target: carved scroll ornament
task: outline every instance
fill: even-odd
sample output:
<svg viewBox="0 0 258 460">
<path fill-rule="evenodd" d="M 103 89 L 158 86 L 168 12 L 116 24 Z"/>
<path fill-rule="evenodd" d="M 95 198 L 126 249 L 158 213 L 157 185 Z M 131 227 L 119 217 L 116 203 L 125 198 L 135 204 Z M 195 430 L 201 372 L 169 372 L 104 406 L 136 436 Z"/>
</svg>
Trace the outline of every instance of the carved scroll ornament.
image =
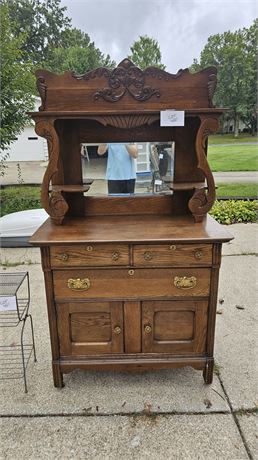
<svg viewBox="0 0 258 460">
<path fill-rule="evenodd" d="M 137 67 L 128 59 L 124 59 L 115 69 L 111 70 L 104 68 L 100 68 L 83 75 L 78 76 L 74 75 L 72 76 L 78 80 L 82 79 L 87 80 L 94 78 L 103 76 L 107 79 L 108 87 L 99 90 L 94 93 L 93 98 L 96 100 L 102 98 L 106 101 L 111 102 L 119 101 L 126 93 L 133 97 L 136 100 L 141 101 L 145 101 L 154 96 L 158 98 L 160 97 L 160 89 L 146 85 L 146 77 L 149 76 L 156 77 L 159 79 L 163 79 L 176 78 L 181 75 L 182 71 L 175 75 L 170 74 L 160 69 L 152 67 L 148 68 L 143 71 Z"/>
<path fill-rule="evenodd" d="M 194 217 L 196 222 L 201 222 L 206 214 L 208 213 L 212 206 L 215 200 L 215 186 L 214 179 L 207 160 L 206 155 L 206 142 L 209 134 L 216 132 L 218 128 L 219 123 L 217 118 L 207 118 L 201 117 L 201 124 L 199 128 L 196 140 L 196 151 L 198 162 L 197 166 L 203 173 L 206 179 L 207 184 L 207 188 L 195 189 L 194 193 L 192 197 L 189 201 L 188 206 Z"/>
<path fill-rule="evenodd" d="M 44 137 L 47 141 L 48 145 L 49 159 L 49 163 L 44 176 L 42 183 L 41 194 L 41 198 L 42 204 L 46 211 L 50 216 L 54 223 L 61 224 L 66 213 L 68 209 L 68 205 L 60 192 L 54 190 L 49 196 L 49 188 L 51 180 L 53 176 L 58 170 L 57 166 L 58 162 L 59 152 L 59 140 L 56 132 L 54 127 L 52 123 L 45 121 L 36 121 L 35 131 L 39 136 Z"/>
<path fill-rule="evenodd" d="M 40 95 L 42 104 L 41 105 L 39 108 L 39 111 L 41 111 L 45 110 L 46 105 L 47 91 L 47 86 L 45 82 L 45 77 L 43 76 L 38 76 L 36 84 L 37 86 L 38 91 Z"/>
<path fill-rule="evenodd" d="M 208 95 L 209 107 L 214 107 L 212 100 L 217 84 L 217 77 L 216 73 L 213 73 L 209 75 L 208 82 Z"/>
<path fill-rule="evenodd" d="M 107 115 L 90 117 L 105 126 L 110 126 L 122 129 L 127 129 L 139 127 L 145 125 L 149 125 L 160 119 L 160 114 L 124 114 L 120 115 Z"/>
</svg>

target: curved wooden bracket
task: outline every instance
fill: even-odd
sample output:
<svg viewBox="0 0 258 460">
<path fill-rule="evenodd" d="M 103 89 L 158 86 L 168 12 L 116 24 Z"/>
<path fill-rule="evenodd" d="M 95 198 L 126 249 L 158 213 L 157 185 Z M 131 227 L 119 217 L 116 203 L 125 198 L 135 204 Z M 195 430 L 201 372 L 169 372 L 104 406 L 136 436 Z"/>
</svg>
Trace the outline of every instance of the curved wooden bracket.
<svg viewBox="0 0 258 460">
<path fill-rule="evenodd" d="M 44 176 L 42 184 L 41 193 L 41 199 L 42 205 L 51 218 L 55 224 L 59 225 L 61 224 L 68 209 L 69 208 L 67 203 L 60 192 L 53 191 L 49 194 L 50 183 L 53 176 L 58 170 L 57 166 L 58 162 L 59 154 L 59 141 L 58 136 L 52 123 L 48 121 L 43 120 L 39 121 L 36 120 L 35 130 L 38 135 L 45 138 L 48 144 L 49 159 L 49 163 Z"/>
<path fill-rule="evenodd" d="M 206 142 L 209 134 L 216 132 L 218 128 L 219 123 L 217 118 L 207 118 L 201 117 L 201 124 L 198 131 L 196 141 L 196 151 L 198 162 L 197 166 L 203 173 L 206 179 L 207 187 L 199 189 L 195 188 L 194 193 L 188 204 L 189 209 L 193 215 L 196 222 L 201 222 L 205 216 L 211 208 L 215 200 L 215 186 L 214 179 L 207 160 L 206 155 Z"/>
</svg>

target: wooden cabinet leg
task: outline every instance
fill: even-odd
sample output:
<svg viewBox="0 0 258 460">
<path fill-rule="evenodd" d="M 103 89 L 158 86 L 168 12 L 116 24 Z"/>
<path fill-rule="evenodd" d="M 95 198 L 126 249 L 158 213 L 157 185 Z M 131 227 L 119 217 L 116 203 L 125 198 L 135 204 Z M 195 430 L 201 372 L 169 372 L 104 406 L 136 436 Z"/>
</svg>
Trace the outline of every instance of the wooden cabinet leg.
<svg viewBox="0 0 258 460">
<path fill-rule="evenodd" d="M 213 374 L 214 360 L 212 359 L 207 361 L 205 367 L 203 371 L 203 377 L 206 384 L 211 384 L 213 380 Z"/>
<path fill-rule="evenodd" d="M 60 388 L 64 387 L 63 379 L 63 375 L 60 370 L 60 368 L 58 364 L 53 364 L 52 367 L 53 371 L 53 375 L 54 385 L 55 387 Z"/>
</svg>

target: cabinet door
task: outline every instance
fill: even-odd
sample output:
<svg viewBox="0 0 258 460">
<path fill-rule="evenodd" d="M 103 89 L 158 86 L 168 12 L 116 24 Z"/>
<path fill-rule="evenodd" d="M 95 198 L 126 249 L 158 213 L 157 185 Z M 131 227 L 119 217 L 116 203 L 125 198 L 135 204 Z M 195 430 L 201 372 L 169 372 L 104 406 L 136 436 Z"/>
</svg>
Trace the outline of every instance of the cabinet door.
<svg viewBox="0 0 258 460">
<path fill-rule="evenodd" d="M 96 354 L 117 353 L 122 353 L 124 348 L 123 337 L 123 311 L 121 302 L 70 302 L 57 304 L 58 331 L 60 347 L 60 354 L 67 356 L 76 356 Z"/>
<path fill-rule="evenodd" d="M 206 339 L 208 301 L 196 301 L 147 301 L 143 302 L 142 330 L 143 352 L 152 353 L 171 353 L 175 354 L 202 353 L 205 351 Z"/>
</svg>

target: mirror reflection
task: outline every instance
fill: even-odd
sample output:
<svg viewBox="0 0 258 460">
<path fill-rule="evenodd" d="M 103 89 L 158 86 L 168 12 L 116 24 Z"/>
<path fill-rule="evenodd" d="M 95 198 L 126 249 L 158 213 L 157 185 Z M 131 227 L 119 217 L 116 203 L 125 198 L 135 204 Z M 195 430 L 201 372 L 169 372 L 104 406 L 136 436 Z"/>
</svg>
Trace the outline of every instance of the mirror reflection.
<svg viewBox="0 0 258 460">
<path fill-rule="evenodd" d="M 87 195 L 97 195 L 101 194 L 118 195 L 127 195 L 148 193 L 153 194 L 168 194 L 172 193 L 167 182 L 173 181 L 174 171 L 175 142 L 143 142 L 131 143 L 127 143 L 108 143 L 104 144 L 90 143 L 81 143 L 81 152 L 83 180 L 93 179 L 93 183 Z"/>
</svg>

